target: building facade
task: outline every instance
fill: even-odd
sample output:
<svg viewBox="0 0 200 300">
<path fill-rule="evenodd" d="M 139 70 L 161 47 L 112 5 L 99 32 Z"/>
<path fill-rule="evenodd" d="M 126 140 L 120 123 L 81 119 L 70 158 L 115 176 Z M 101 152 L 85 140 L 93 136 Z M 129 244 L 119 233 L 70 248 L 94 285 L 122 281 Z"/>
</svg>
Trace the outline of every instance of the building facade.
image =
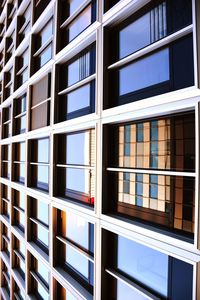
<svg viewBox="0 0 200 300">
<path fill-rule="evenodd" d="M 134 300 L 156 299 L 183 300 L 200 300 L 200 202 L 199 189 L 200 71 L 200 4 L 199 0 L 33 0 L 1 0 L 0 6 L 0 215 L 0 299 L 59 299 Z"/>
</svg>

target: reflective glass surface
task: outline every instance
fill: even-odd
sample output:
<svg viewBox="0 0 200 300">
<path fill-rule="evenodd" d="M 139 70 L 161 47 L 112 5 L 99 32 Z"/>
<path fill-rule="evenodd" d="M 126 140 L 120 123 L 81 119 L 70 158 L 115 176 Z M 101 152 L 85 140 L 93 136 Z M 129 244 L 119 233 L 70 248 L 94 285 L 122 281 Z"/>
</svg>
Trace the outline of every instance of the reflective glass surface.
<svg viewBox="0 0 200 300">
<path fill-rule="evenodd" d="M 38 165 L 37 168 L 37 180 L 38 184 L 41 183 L 43 183 L 48 184 L 49 180 L 49 167 L 47 166 Z"/>
<path fill-rule="evenodd" d="M 49 245 L 49 234 L 47 229 L 46 229 L 42 226 L 38 224 L 37 225 L 37 238 L 48 247 Z"/>
<path fill-rule="evenodd" d="M 89 170 L 80 169 L 74 168 L 67 168 L 66 171 L 66 188 L 72 190 L 88 194 L 90 190 L 90 174 Z"/>
<path fill-rule="evenodd" d="M 170 49 L 166 48 L 148 56 L 144 58 L 138 60 L 129 65 L 124 67 L 119 70 L 119 95 L 121 96 L 147 87 L 167 81 L 170 79 L 169 68 L 169 50 Z"/>
<path fill-rule="evenodd" d="M 45 203 L 41 201 L 37 200 L 37 219 L 41 221 L 47 225 L 48 225 L 49 221 L 49 215 L 48 208 L 48 204 Z"/>
<path fill-rule="evenodd" d="M 41 45 L 42 45 L 46 42 L 47 42 L 48 39 L 51 38 L 51 37 L 53 33 L 53 24 L 52 19 L 44 28 L 43 30 L 42 28 L 41 35 Z"/>
<path fill-rule="evenodd" d="M 67 263 L 69 264 L 79 272 L 85 277 L 88 278 L 89 276 L 89 261 L 86 259 L 87 258 L 76 251 L 71 247 L 70 246 L 66 246 L 66 256 L 65 258 Z"/>
<path fill-rule="evenodd" d="M 49 139 L 47 138 L 43 139 L 39 139 L 38 142 L 38 160 L 37 160 L 38 162 L 47 163 L 49 162 Z"/>
<path fill-rule="evenodd" d="M 156 291 L 163 296 L 167 297 L 168 283 L 168 257 L 167 255 L 132 241 L 118 235 L 118 260 L 117 265 L 118 269 L 129 275 L 133 278 L 152 289 Z"/>
<path fill-rule="evenodd" d="M 80 7 L 81 3 L 82 5 L 84 1 L 82 0 L 72 0 L 68 1 L 69 3 L 69 15 L 71 15 L 75 12 L 78 7 Z"/>
<path fill-rule="evenodd" d="M 85 29 L 90 25 L 92 20 L 91 19 L 91 5 L 89 5 L 73 22 L 69 25 L 68 30 L 69 38 L 69 42 L 75 38 L 77 36 Z"/>
<path fill-rule="evenodd" d="M 46 48 L 45 49 L 42 53 L 41 53 L 39 57 L 40 61 L 40 67 L 44 66 L 52 57 L 52 44 L 51 44 Z"/>
<path fill-rule="evenodd" d="M 87 132 L 83 132 L 75 134 L 71 134 L 67 135 L 66 139 L 67 149 L 66 148 L 67 154 L 67 164 L 78 165 L 89 165 L 90 163 L 89 159 L 90 151 L 90 131 L 85 131 Z M 77 174 L 81 174 L 82 173 L 78 170 Z M 79 149 L 79 151 L 74 151 L 75 149 Z M 72 168 L 68 170 L 71 170 L 71 171 L 68 172 L 72 172 Z"/>
<path fill-rule="evenodd" d="M 37 290 L 39 294 L 42 298 L 44 300 L 49 300 L 49 295 L 44 287 L 38 282 L 37 283 Z"/>
<path fill-rule="evenodd" d="M 117 280 L 117 285 L 116 298 L 117 300 L 121 300 L 128 299 L 126 300 L 132 299 L 143 300 L 147 300 L 150 299 L 139 292 L 139 291 L 133 288 L 131 288 L 127 285 L 121 281 L 119 280 Z M 113 280 L 115 280 L 114 278 Z"/>
<path fill-rule="evenodd" d="M 49 272 L 47 268 L 45 267 L 43 263 L 41 263 L 38 259 L 37 262 L 37 271 L 38 273 L 43 279 L 46 283 L 48 286 L 49 282 Z"/>
<path fill-rule="evenodd" d="M 77 110 L 90 106 L 90 96 L 91 98 L 90 91 L 90 84 L 88 84 L 70 93 L 66 96 L 67 102 L 67 114 L 68 114 Z"/>
</svg>

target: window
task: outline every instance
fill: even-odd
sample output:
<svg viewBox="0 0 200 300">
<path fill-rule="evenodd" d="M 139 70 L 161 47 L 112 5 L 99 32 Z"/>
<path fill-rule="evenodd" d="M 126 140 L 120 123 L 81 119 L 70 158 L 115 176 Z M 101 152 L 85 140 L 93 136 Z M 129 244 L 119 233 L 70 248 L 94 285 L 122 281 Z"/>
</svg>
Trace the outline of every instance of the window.
<svg viewBox="0 0 200 300">
<path fill-rule="evenodd" d="M 94 169 L 95 163 L 95 132 L 93 128 L 89 130 L 67 134 L 62 134 L 56 135 L 56 154 L 57 152 L 56 161 L 56 172 L 55 179 L 57 179 L 56 186 L 56 196 L 74 200 L 80 201 L 93 206 L 94 205 L 95 189 Z M 73 150 L 78 148 L 81 151 L 76 152 Z"/>
<path fill-rule="evenodd" d="M 6 22 L 6 17 L 4 17 L 2 21 L 1 23 L 0 21 L 0 43 L 2 41 L 5 34 L 6 28 L 6 24 L 5 26 Z"/>
<path fill-rule="evenodd" d="M 65 299 L 76 300 L 78 296 L 76 298 L 76 293 L 75 295 L 74 290 L 72 291 L 65 288 L 57 281 L 54 279 L 55 295 L 54 294 L 55 300 Z"/>
<path fill-rule="evenodd" d="M 1 276 L 2 286 L 3 292 L 6 298 L 7 295 L 7 298 L 5 299 L 9 299 L 10 297 L 10 274 L 8 269 L 6 265 L 3 261 L 2 259 L 1 262 L 1 267 L 2 265 Z"/>
<path fill-rule="evenodd" d="M 57 221 L 59 225 L 58 230 L 56 237 L 56 253 L 60 252 L 60 256 L 55 255 L 56 265 L 60 266 L 69 274 L 74 278 L 81 284 L 91 293 L 92 293 L 94 281 L 93 267 L 94 261 L 94 225 L 88 222 L 84 219 L 74 214 L 57 210 Z"/>
<path fill-rule="evenodd" d="M 59 13 L 59 28 L 60 40 L 59 51 L 63 48 L 75 38 L 88 27 L 94 22 L 96 21 L 96 2 L 95 0 L 89 1 L 71 0 L 67 2 L 60 0 L 58 9 Z"/>
<path fill-rule="evenodd" d="M 104 237 L 103 241 L 104 257 L 104 262 L 103 262 L 105 270 L 102 275 L 103 285 L 103 292 L 104 298 L 115 299 L 123 299 L 128 296 L 132 299 L 136 299 L 143 300 L 151 298 L 152 299 L 171 299 L 192 299 L 193 271 L 193 266 L 190 264 L 178 259 L 148 247 L 107 231 L 103 230 Z M 115 255 L 111 255 L 109 249 L 116 249 Z M 177 283 L 177 279 L 180 275 L 182 280 Z"/>
<path fill-rule="evenodd" d="M 105 42 L 108 46 L 108 58 L 106 62 L 108 70 L 107 77 L 105 77 L 105 87 L 106 95 L 105 108 L 111 107 L 135 101 L 167 92 L 184 88 L 195 85 L 194 84 L 193 38 L 186 29 L 184 36 L 175 39 L 167 45 L 162 43 L 162 39 L 180 30 L 183 30 L 192 23 L 192 11 L 191 0 L 183 2 L 166 0 L 156 4 L 158 2 L 153 1 L 137 14 L 132 16 L 124 22 L 113 29 L 109 31 L 105 30 Z M 138 55 L 132 55 L 136 52 L 156 42 L 160 41 L 154 51 L 150 51 L 148 47 L 143 55 L 141 50 Z M 109 86 L 116 87 L 113 91 Z M 126 79 L 131 77 L 131 81 Z M 187 61 L 184 60 L 187 56 Z"/>
<path fill-rule="evenodd" d="M 13 278 L 13 288 L 14 300 L 22 300 L 26 297 L 25 296 L 21 289 L 17 284 Z"/>
<path fill-rule="evenodd" d="M 15 190 L 13 188 L 12 195 L 12 199 L 13 219 L 13 225 L 18 227 L 22 233 L 23 237 L 24 236 L 25 228 L 25 216 L 26 218 L 25 210 L 26 196 L 24 192 Z"/>
<path fill-rule="evenodd" d="M 23 14 L 18 17 L 18 22 L 17 29 L 18 27 L 17 42 L 17 46 L 21 45 L 20 44 L 27 35 L 29 34 L 31 26 L 31 21 L 30 23 L 31 17 L 31 4 L 29 4 L 25 10 Z"/>
<path fill-rule="evenodd" d="M 4 75 L 4 102 L 13 92 L 13 67 L 11 67 L 8 72 L 5 72 Z"/>
<path fill-rule="evenodd" d="M 58 66 L 57 70 L 58 74 L 58 90 L 59 90 L 56 103 L 56 122 L 58 122 L 88 114 L 94 112 L 95 108 L 95 85 L 96 51 L 94 43 L 93 45 L 86 49 L 66 65 L 62 65 Z"/>
<path fill-rule="evenodd" d="M 8 2 L 7 9 L 7 28 L 8 28 L 14 18 L 16 14 L 17 8 L 17 1 L 14 0 L 12 1 L 9 3 Z"/>
<path fill-rule="evenodd" d="M 32 130 L 40 128 L 46 126 L 50 125 L 50 110 L 51 90 L 51 74 L 49 73 L 38 82 L 36 83 L 32 86 L 31 107 L 31 112 L 30 129 Z"/>
<path fill-rule="evenodd" d="M 32 70 L 32 74 L 39 70 L 42 67 L 52 58 L 53 44 L 53 19 L 51 19 L 42 29 L 38 34 L 34 36 L 34 41 L 33 45 L 34 45 L 33 53 Z"/>
<path fill-rule="evenodd" d="M 21 134 L 26 132 L 26 109 L 27 95 L 25 94 L 20 97 L 21 98 L 14 99 L 13 104 L 14 105 L 13 110 L 13 116 L 14 114 L 13 123 L 13 134 L 16 135 Z"/>
<path fill-rule="evenodd" d="M 3 109 L 3 116 L 2 114 L 3 120 L 2 120 L 3 122 L 3 129 L 2 138 L 6 138 L 11 137 L 12 132 L 11 127 L 11 105 L 8 106 L 4 108 Z"/>
<path fill-rule="evenodd" d="M 13 143 L 13 160 L 14 158 L 13 165 L 13 180 L 18 182 L 22 184 L 25 184 L 25 175 L 26 171 L 25 167 L 26 153 L 26 147 L 25 142 L 20 142 L 18 143 Z"/>
<path fill-rule="evenodd" d="M 3 101 L 3 93 L 2 86 L 3 88 L 2 84 L 2 80 L 0 80 L 0 103 L 4 102 Z"/>
<path fill-rule="evenodd" d="M 14 52 L 15 48 L 15 31 L 14 29 L 10 36 L 6 38 L 5 47 L 6 50 L 5 55 L 5 63 L 7 63 L 12 56 Z"/>
<path fill-rule="evenodd" d="M 4 66 L 4 47 L 0 52 L 0 72 L 1 72 Z"/>
<path fill-rule="evenodd" d="M 48 6 L 49 2 L 49 0 L 34 0 L 34 22 L 36 22 L 36 21 L 40 16 L 46 8 Z"/>
<path fill-rule="evenodd" d="M 25 280 L 25 246 L 22 241 L 21 241 L 14 236 L 13 237 L 13 268 L 15 271 L 16 272 L 17 270 L 16 276 L 18 276 L 18 273 L 22 278 L 24 282 Z"/>
<path fill-rule="evenodd" d="M 29 198 L 28 205 L 29 203 L 29 221 L 28 225 L 30 229 L 30 237 L 29 235 L 30 240 L 35 242 L 44 252 L 48 254 L 49 252 L 49 206 L 46 202 L 40 201 L 34 198 Z"/>
<path fill-rule="evenodd" d="M 9 145 L 4 145 L 0 146 L 2 147 L 1 158 L 2 156 L 2 163 L 1 168 L 2 166 L 2 171 L 1 176 L 5 178 L 10 179 L 11 177 L 11 146 Z"/>
<path fill-rule="evenodd" d="M 136 221 L 141 220 L 154 224 L 159 224 L 163 228 L 177 233 L 181 236 L 187 238 L 193 238 L 194 228 L 195 174 L 195 121 L 193 111 L 188 113 L 148 120 L 119 125 L 113 125 L 106 129 L 107 137 L 104 141 L 105 145 L 109 144 L 108 151 L 104 156 L 109 166 L 107 169 L 108 182 L 104 184 L 105 194 L 104 210 L 129 217 Z M 176 176 L 176 172 L 182 173 Z M 190 177 L 187 175 L 190 171 Z"/>
<path fill-rule="evenodd" d="M 1 238 L 1 250 L 3 254 L 5 254 L 8 259 L 10 259 L 10 232 L 6 225 L 4 225 L 1 221 L 1 231 L 2 229 Z"/>
<path fill-rule="evenodd" d="M 28 47 L 22 54 L 22 55 L 16 58 L 16 67 L 15 65 L 16 71 L 16 89 L 20 87 L 22 85 L 28 80 L 29 74 L 29 66 L 28 68 L 29 62 L 29 52 Z"/>
<path fill-rule="evenodd" d="M 37 299 L 49 300 L 49 291 L 50 277 L 50 273 L 49 271 L 44 264 L 31 255 L 29 254 L 30 255 L 31 263 L 30 273 L 30 277 L 31 287 L 30 285 L 31 294 L 35 295 Z"/>
<path fill-rule="evenodd" d="M 11 200 L 10 193 L 10 189 L 7 185 L 1 184 L 1 215 L 2 215 L 7 218 L 7 219 L 9 223 L 10 215 L 10 198 Z"/>
<path fill-rule="evenodd" d="M 29 173 L 30 175 L 28 179 L 29 180 L 28 184 L 30 187 L 34 187 L 46 192 L 50 191 L 49 190 L 49 138 L 43 138 L 41 139 L 29 140 L 29 163 L 30 161 Z"/>
</svg>

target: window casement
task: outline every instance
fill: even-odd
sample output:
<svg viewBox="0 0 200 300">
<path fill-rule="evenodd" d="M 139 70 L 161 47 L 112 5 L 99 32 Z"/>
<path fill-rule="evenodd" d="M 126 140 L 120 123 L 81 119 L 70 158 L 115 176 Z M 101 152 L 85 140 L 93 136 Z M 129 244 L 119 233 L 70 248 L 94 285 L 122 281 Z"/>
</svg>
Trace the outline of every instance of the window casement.
<svg viewBox="0 0 200 300">
<path fill-rule="evenodd" d="M 11 103 L 10 105 L 4 108 L 3 107 L 2 122 L 2 139 L 11 137 L 12 133 L 11 122 L 11 112 L 12 108 Z"/>
<path fill-rule="evenodd" d="M 104 108 L 108 108 L 128 103 L 150 97 L 192 86 L 194 85 L 193 37 L 192 36 L 192 0 L 178 1 L 164 0 L 166 1 L 153 1 L 140 11 L 129 18 L 124 22 L 111 29 L 105 28 L 105 44 L 107 48 L 106 66 L 107 70 L 105 78 L 105 99 Z M 115 87 L 114 90 L 109 87 Z"/>
<path fill-rule="evenodd" d="M 15 79 L 15 89 L 19 88 L 22 85 L 28 80 L 29 76 L 29 49 L 27 48 L 20 56 L 16 57 L 16 61 L 15 70 L 16 74 Z"/>
<path fill-rule="evenodd" d="M 1 184 L 1 215 L 3 215 L 8 221 L 9 223 L 10 217 L 10 202 L 11 200 L 10 189 L 7 185 Z"/>
<path fill-rule="evenodd" d="M 32 86 L 31 95 L 31 100 L 30 121 L 30 130 L 33 130 L 50 125 L 50 112 L 51 92 L 51 73 L 49 73 L 39 81 Z"/>
<path fill-rule="evenodd" d="M 17 142 L 19 143 L 14 143 L 12 144 L 13 150 L 13 176 L 12 180 L 18 182 L 22 184 L 25 184 L 26 170 L 25 168 L 26 152 L 26 146 L 25 142 Z"/>
<path fill-rule="evenodd" d="M 10 35 L 10 36 L 6 38 L 5 45 L 5 64 L 7 63 L 12 56 L 14 52 L 15 48 L 15 28 Z"/>
<path fill-rule="evenodd" d="M 88 130 L 66 134 L 59 134 L 55 136 L 56 167 L 56 171 L 55 178 L 56 181 L 55 196 L 84 203 L 89 205 L 94 206 L 95 188 L 95 173 L 94 175 L 95 167 L 95 129 L 88 129 Z M 74 149 L 79 149 L 79 151 L 74 151 Z"/>
<path fill-rule="evenodd" d="M 46 63 L 52 59 L 53 53 L 53 19 L 52 17 L 41 30 L 40 32 L 34 35 L 33 36 L 32 63 L 31 65 L 32 67 L 31 73 L 33 74 L 43 67 Z"/>
<path fill-rule="evenodd" d="M 29 294 L 33 295 L 38 299 L 45 299 L 45 300 L 49 299 L 49 293 L 50 277 L 50 273 L 49 271 L 43 263 L 36 259 L 33 255 L 29 254 L 30 258 L 30 263 L 31 263 L 30 267 L 29 276 L 30 280 L 29 282 L 31 283 L 29 287 Z"/>
<path fill-rule="evenodd" d="M 46 203 L 37 199 L 29 197 L 28 206 L 28 212 L 29 216 L 28 217 L 29 237 L 28 237 L 30 241 L 32 241 L 39 247 L 48 255 L 49 253 L 49 205 Z"/>
<path fill-rule="evenodd" d="M 8 178 L 6 179 L 11 179 L 11 148 L 10 144 L 6 144 L 8 145 L 2 145 L 1 152 L 2 161 L 1 168 L 1 177 Z"/>
<path fill-rule="evenodd" d="M 13 135 L 16 135 L 21 134 L 26 132 L 26 117 L 27 95 L 25 94 L 20 97 L 16 99 L 14 99 L 13 104 Z"/>
<path fill-rule="evenodd" d="M 46 8 L 50 2 L 48 1 L 50 0 L 36 0 L 32 1 L 35 3 L 33 4 L 34 10 L 34 22 L 36 22 L 36 21 L 40 16 Z"/>
<path fill-rule="evenodd" d="M 36 188 L 42 191 L 47 192 L 49 191 L 49 165 L 50 167 L 49 160 L 49 139 L 50 138 L 46 137 L 45 138 L 29 140 L 28 154 L 29 156 L 29 167 L 28 186 L 31 187 Z"/>
<path fill-rule="evenodd" d="M 58 91 L 56 100 L 56 104 L 55 121 L 59 122 L 74 118 L 85 115 L 91 113 L 95 111 L 95 92 L 96 52 L 96 45 L 92 44 L 91 46 L 87 48 L 66 64 L 60 65 L 57 66 L 56 71 L 58 75 L 57 80 L 57 89 Z"/>
<path fill-rule="evenodd" d="M 1 284 L 2 282 L 1 287 L 2 285 L 1 289 L 3 290 L 3 294 L 5 295 L 6 299 L 9 299 L 10 297 L 10 287 L 11 289 L 10 280 L 10 273 L 6 265 L 3 261 L 2 259 L 1 261 L 1 267 L 2 265 L 1 272 Z"/>
<path fill-rule="evenodd" d="M 25 280 L 25 274 L 26 270 L 25 265 L 25 246 L 23 242 L 18 239 L 14 236 L 13 237 L 13 249 L 12 264 L 12 268 L 18 273 L 15 275 L 19 276 L 17 275 L 19 274 L 23 280 L 24 282 Z"/>
<path fill-rule="evenodd" d="M 17 10 L 17 0 L 15 0 L 11 1 L 11 2 L 7 4 L 7 30 L 8 28 L 12 22 L 12 21 L 14 18 L 16 14 Z"/>
<path fill-rule="evenodd" d="M 104 0 L 104 14 L 106 12 L 111 8 L 117 3 L 121 0 Z"/>
<path fill-rule="evenodd" d="M 138 121 L 115 125 L 110 125 L 104 128 L 105 132 L 105 138 L 104 142 L 107 149 L 104 154 L 105 163 L 107 167 L 103 175 L 105 195 L 103 208 L 104 212 L 124 216 L 137 222 L 141 221 L 153 226 L 155 230 L 160 229 L 167 230 L 166 234 L 176 234 L 177 237 L 190 241 L 194 238 L 195 188 L 195 122 L 194 111 L 185 113 Z"/>
<path fill-rule="evenodd" d="M 74 39 L 87 28 L 96 21 L 96 0 L 86 1 L 79 1 L 81 0 L 73 1 L 72 0 L 65 2 L 67 1 L 60 0 L 58 3 L 58 52 L 62 49 Z"/>
<path fill-rule="evenodd" d="M 25 226 L 26 220 L 25 222 L 26 215 L 25 210 L 26 196 L 24 192 L 13 189 L 12 192 L 12 226 L 16 226 L 21 232 L 21 233 L 24 237 L 25 228 Z"/>
<path fill-rule="evenodd" d="M 94 225 L 88 222 L 84 219 L 70 212 L 65 212 L 60 210 L 56 210 L 57 218 L 56 246 L 55 255 L 55 265 L 60 267 L 66 272 L 70 275 L 92 294 L 93 293 L 94 277 Z M 60 255 L 57 254 L 59 250 Z"/>
<path fill-rule="evenodd" d="M 128 299 L 161 299 L 183 299 L 192 300 L 193 272 L 193 265 L 177 258 L 173 257 L 131 240 L 119 235 L 103 230 L 103 267 L 104 271 L 102 274 L 102 299 L 123 299 L 129 295 Z M 111 255 L 110 249 L 116 249 L 116 251 Z M 176 280 L 181 277 L 181 281 Z"/>
<path fill-rule="evenodd" d="M 5 26 L 6 22 L 6 18 L 4 16 L 4 20 L 3 18 L 2 22 L 0 22 L 0 43 L 2 41 L 5 34 L 6 28 L 6 24 Z"/>
<path fill-rule="evenodd" d="M 22 15 L 18 16 L 17 31 L 17 47 L 18 47 L 25 37 L 29 34 L 31 27 L 31 4 L 29 4 Z"/>
<path fill-rule="evenodd" d="M 1 249 L 2 253 L 4 253 L 9 260 L 10 258 L 10 232 L 6 225 L 5 224 L 1 222 Z"/>
<path fill-rule="evenodd" d="M 13 80 L 13 67 L 11 67 L 8 71 L 4 73 L 4 102 L 13 92 L 13 87 L 14 89 Z"/>
</svg>

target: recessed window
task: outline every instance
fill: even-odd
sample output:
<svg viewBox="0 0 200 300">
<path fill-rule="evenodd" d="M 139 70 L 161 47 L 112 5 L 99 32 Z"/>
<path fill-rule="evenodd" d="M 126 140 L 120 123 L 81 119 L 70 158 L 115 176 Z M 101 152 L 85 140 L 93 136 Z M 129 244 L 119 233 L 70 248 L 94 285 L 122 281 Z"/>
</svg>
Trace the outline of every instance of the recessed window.
<svg viewBox="0 0 200 300">
<path fill-rule="evenodd" d="M 55 121 L 58 122 L 88 114 L 94 112 L 95 108 L 95 80 L 96 58 L 96 52 L 95 45 L 93 45 L 81 52 L 81 53 L 66 65 L 62 65 L 57 67 L 58 77 L 59 75 L 58 88 L 58 95 L 56 101 L 56 110 Z"/>
<path fill-rule="evenodd" d="M 7 226 L 2 223 L 1 224 L 1 251 L 6 255 L 9 260 L 10 258 L 10 232 Z"/>
<path fill-rule="evenodd" d="M 8 28 L 15 16 L 17 11 L 17 2 L 18 1 L 15 0 L 11 1 L 9 4 L 8 2 L 7 9 L 7 28 Z"/>
<path fill-rule="evenodd" d="M 34 73 L 40 69 L 42 67 L 52 58 L 53 44 L 53 19 L 51 19 L 41 30 L 40 32 L 33 37 L 34 44 L 32 64 L 32 73 Z"/>
<path fill-rule="evenodd" d="M 4 47 L 0 52 L 0 70 L 1 72 L 4 66 Z"/>
<path fill-rule="evenodd" d="M 103 262 L 105 270 L 102 275 L 103 285 L 102 291 L 105 298 L 114 299 L 123 299 L 128 296 L 133 297 L 128 299 L 138 299 L 143 300 L 151 298 L 154 299 L 155 295 L 160 299 L 168 299 L 169 296 L 172 299 L 176 299 L 184 297 L 184 299 L 192 299 L 193 273 L 193 265 L 148 247 L 107 231 L 103 230 L 103 247 L 104 251 L 103 256 Z M 115 254 L 111 255 L 108 249 L 116 249 Z M 181 276 L 182 280 L 177 283 L 177 277 Z"/>
<path fill-rule="evenodd" d="M 111 107 L 135 101 L 149 97 L 184 88 L 194 85 L 193 37 L 185 28 L 192 23 L 192 11 L 191 0 L 184 1 L 186 2 L 176 1 L 160 1 L 160 5 L 153 1 L 138 13 L 132 16 L 122 23 L 114 28 L 105 30 L 105 42 L 107 46 L 108 57 L 105 60 L 108 70 L 105 79 L 105 108 Z M 162 45 L 162 39 L 180 30 L 185 31 L 185 34 L 166 45 Z M 161 44 L 157 43 L 158 47 L 153 51 L 147 46 L 161 40 Z M 145 54 L 141 51 L 134 55 L 133 54 L 146 47 Z M 184 60 L 187 56 L 187 61 Z"/>
<path fill-rule="evenodd" d="M 81 283 L 88 291 L 92 293 L 94 282 L 93 266 L 94 260 L 93 261 L 94 249 L 94 225 L 88 222 L 84 219 L 74 214 L 57 210 L 57 221 L 60 226 L 58 227 L 58 231 L 56 234 L 56 253 L 58 253 L 58 249 L 60 249 L 60 256 L 56 256 L 56 264 L 63 268 L 66 272 Z"/>
<path fill-rule="evenodd" d="M 151 224 L 158 224 L 162 227 L 186 237 L 193 237 L 194 229 L 195 178 L 195 121 L 193 112 L 155 119 L 134 122 L 126 124 L 110 126 L 107 130 L 107 139 L 105 139 L 105 146 L 109 145 L 107 154 L 109 158 L 108 163 L 107 174 L 108 182 L 103 185 L 106 191 L 107 191 L 104 204 L 105 210 L 111 211 L 126 216 L 135 220 L 141 220 L 149 222 Z M 193 174 L 189 178 L 188 173 Z M 175 172 L 179 172 L 178 176 Z"/>
<path fill-rule="evenodd" d="M 80 0 L 72 1 L 71 0 L 67 2 L 61 1 L 57 2 L 59 3 L 58 9 L 59 13 L 59 32 L 60 38 L 59 51 L 63 48 L 81 33 L 94 22 L 95 22 L 96 18 L 96 2 L 95 0 L 89 1 L 78 1 Z"/>
<path fill-rule="evenodd" d="M 29 253 L 31 262 L 30 271 L 30 282 L 31 284 L 29 288 L 31 294 L 32 294 L 38 299 L 43 299 L 48 300 L 49 298 L 49 291 L 50 277 L 50 273 L 46 266 L 41 262 L 31 255 Z"/>
<path fill-rule="evenodd" d="M 56 144 L 57 157 L 56 158 L 56 173 L 55 178 L 57 178 L 56 187 L 56 196 L 83 202 L 90 205 L 94 206 L 95 188 L 94 170 L 95 160 L 95 135 L 94 128 L 90 130 L 75 133 L 67 134 L 61 134 L 56 136 L 57 139 Z M 78 149 L 81 150 L 77 152 L 73 149 Z"/>
<path fill-rule="evenodd" d="M 18 143 L 13 143 L 13 180 L 23 184 L 25 183 L 25 175 L 26 171 L 25 167 L 26 153 L 26 146 L 25 142 L 20 142 Z"/>
<path fill-rule="evenodd" d="M 14 29 L 10 36 L 6 38 L 5 47 L 6 50 L 5 55 L 5 63 L 7 63 L 12 56 L 14 52 L 15 48 L 15 31 Z"/>
<path fill-rule="evenodd" d="M 15 99 L 14 98 L 13 105 L 14 105 L 13 112 L 13 133 L 14 135 L 21 134 L 26 132 L 26 107 L 27 97 L 25 93 L 24 95 L 19 98 Z"/>
<path fill-rule="evenodd" d="M 10 189 L 7 185 L 1 184 L 1 214 L 8 219 L 9 222 L 10 216 L 10 198 L 11 200 L 10 193 Z"/>
<path fill-rule="evenodd" d="M 119 2 L 121 0 L 104 0 L 104 12 L 106 12 L 115 5 L 115 4 Z"/>
<path fill-rule="evenodd" d="M 42 78 L 39 82 L 35 83 L 32 87 L 31 104 L 31 111 L 30 130 L 38 129 L 39 128 L 50 125 L 50 110 L 51 90 L 51 74 L 47 74 L 46 76 Z"/>
<path fill-rule="evenodd" d="M 21 300 L 25 299 L 25 296 L 21 289 L 17 284 L 13 278 L 13 288 L 14 300 Z"/>
<path fill-rule="evenodd" d="M 12 133 L 11 126 L 11 112 L 12 106 L 10 105 L 8 106 L 4 108 L 3 107 L 3 111 L 2 118 L 3 118 L 2 122 L 3 127 L 2 138 L 6 138 L 11 137 Z"/>
<path fill-rule="evenodd" d="M 24 236 L 25 228 L 25 219 L 26 215 L 25 214 L 26 196 L 23 191 L 18 191 L 13 189 L 12 194 L 12 202 L 13 218 L 12 222 L 14 226 L 17 226 L 20 230 L 21 231 L 23 236 Z"/>
<path fill-rule="evenodd" d="M 32 241 L 41 248 L 44 252 L 48 254 L 49 252 L 49 206 L 46 202 L 40 201 L 34 198 L 29 198 L 28 204 L 29 206 L 29 221 L 28 225 L 30 229 L 30 234 L 29 239 Z"/>
<path fill-rule="evenodd" d="M 73 291 L 65 288 L 56 280 L 54 279 L 55 295 L 54 294 L 55 300 L 65 299 L 76 300 L 77 298 L 79 296 L 75 294 L 74 289 Z"/>
<path fill-rule="evenodd" d="M 2 163 L 1 168 L 2 166 L 2 172 L 1 176 L 5 178 L 10 179 L 11 177 L 11 146 L 9 145 L 2 145 L 1 151 Z"/>
<path fill-rule="evenodd" d="M 10 273 L 6 265 L 3 261 L 2 259 L 1 261 L 1 286 L 4 292 L 4 293 L 8 298 L 9 300 L 10 296 L 10 290 L 11 286 L 10 281 Z"/>
<path fill-rule="evenodd" d="M 29 4 L 25 10 L 23 14 L 18 17 L 18 27 L 17 42 L 17 46 L 21 45 L 20 44 L 27 35 L 29 34 L 31 26 L 31 21 L 30 23 L 31 17 L 31 4 Z"/>
<path fill-rule="evenodd" d="M 8 71 L 4 73 L 4 102 L 13 92 L 13 87 L 14 89 L 13 80 L 13 67 L 11 67 Z"/>
<path fill-rule="evenodd" d="M 26 82 L 28 80 L 29 74 L 29 52 L 28 47 L 22 54 L 22 55 L 16 58 L 16 67 L 15 65 L 16 71 L 16 89 Z"/>
<path fill-rule="evenodd" d="M 6 18 L 4 17 L 2 21 L 1 23 L 0 21 L 0 43 L 2 41 L 5 34 L 6 28 L 6 24 L 5 26 L 6 22 Z"/>
<path fill-rule="evenodd" d="M 25 280 L 25 271 L 26 273 L 25 264 L 25 246 L 22 241 L 21 241 L 14 236 L 13 237 L 13 269 L 18 272 L 16 274 L 18 277 L 18 273 L 22 278 L 24 282 Z"/>
<path fill-rule="evenodd" d="M 50 191 L 49 190 L 49 138 L 43 138 L 41 139 L 30 140 L 29 143 L 29 173 L 28 184 L 30 187 L 34 187 L 46 192 Z"/>
</svg>

